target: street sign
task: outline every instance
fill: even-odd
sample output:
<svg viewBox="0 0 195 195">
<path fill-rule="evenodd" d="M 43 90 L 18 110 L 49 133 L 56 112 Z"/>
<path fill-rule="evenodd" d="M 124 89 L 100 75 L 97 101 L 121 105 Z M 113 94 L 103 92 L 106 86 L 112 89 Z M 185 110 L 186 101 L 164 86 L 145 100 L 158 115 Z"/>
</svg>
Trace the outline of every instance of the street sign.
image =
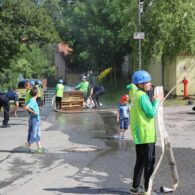
<svg viewBox="0 0 195 195">
<path fill-rule="evenodd" d="M 137 40 L 141 39 L 144 39 L 145 37 L 145 33 L 143 32 L 134 32 L 134 39 L 139 39 Z"/>
</svg>

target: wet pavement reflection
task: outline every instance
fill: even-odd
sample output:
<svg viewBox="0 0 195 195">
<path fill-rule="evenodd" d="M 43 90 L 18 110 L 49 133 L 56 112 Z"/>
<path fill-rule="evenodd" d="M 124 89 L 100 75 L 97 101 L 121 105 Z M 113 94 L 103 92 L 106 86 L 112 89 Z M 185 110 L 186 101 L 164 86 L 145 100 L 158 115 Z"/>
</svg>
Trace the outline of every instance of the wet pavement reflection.
<svg viewBox="0 0 195 195">
<path fill-rule="evenodd" d="M 48 131 L 56 129 L 61 130 L 66 134 L 69 135 L 69 140 L 76 143 L 81 144 L 94 145 L 104 150 L 88 154 L 89 160 L 86 167 L 93 170 L 97 172 L 103 172 L 107 173 L 107 176 L 101 177 L 99 186 L 104 186 L 104 182 L 106 179 L 106 185 L 109 189 L 109 187 L 113 186 L 113 180 L 118 188 L 126 189 L 125 191 L 129 190 L 131 184 L 135 160 L 135 156 L 134 145 L 131 139 L 129 139 L 122 141 L 117 141 L 113 139 L 113 135 L 117 132 L 118 125 L 116 122 L 116 118 L 115 114 L 111 113 L 97 114 L 99 113 L 71 114 L 62 114 L 56 113 L 50 119 L 54 125 L 54 126 L 48 129 Z M 187 190 L 189 193 L 189 189 L 193 189 L 189 194 L 193 194 L 194 192 L 193 182 L 191 182 L 191 179 L 185 174 L 194 168 L 194 164 L 193 157 L 195 153 L 193 149 L 178 148 L 174 148 L 175 156 L 179 172 L 180 179 L 184 185 L 179 185 L 177 192 L 172 194 L 183 195 Z M 166 162 L 166 158 L 165 157 L 154 182 L 154 186 L 158 186 L 162 185 L 169 186 L 171 177 L 168 170 L 168 166 Z M 71 153 L 66 155 L 71 158 L 65 158 L 70 160 L 72 164 L 75 158 L 80 159 L 79 163 L 73 164 L 80 167 L 83 155 L 84 154 L 78 153 L 76 155 Z M 83 181 L 82 178 L 88 173 L 80 171 L 81 173 L 78 172 L 77 179 Z M 156 159 L 158 160 L 161 150 L 157 145 L 156 150 Z M 183 169 L 185 160 L 188 160 L 189 164 L 187 169 Z M 180 117 L 182 118 L 184 114 L 179 113 Z M 167 125 L 170 129 L 171 123 Z M 192 177 L 195 179 L 195 175 L 193 173 Z M 186 157 L 186 159 L 181 157 L 182 155 Z M 86 155 L 83 156 L 86 158 Z"/>
<path fill-rule="evenodd" d="M 28 180 L 33 180 L 35 176 L 43 171 L 52 171 L 61 166 L 65 169 L 71 166 L 77 171 L 66 176 L 64 172 L 61 177 L 76 182 L 80 185 L 74 187 L 66 186 L 62 188 L 56 188 L 51 185 L 44 189 L 44 191 L 57 193 L 87 194 L 119 194 L 124 195 L 129 194 L 129 190 L 131 185 L 135 159 L 135 154 L 134 145 L 131 139 L 130 130 L 126 133 L 128 139 L 121 141 L 117 141 L 112 137 L 116 133 L 119 126 L 116 121 L 116 116 L 113 112 L 103 113 L 82 113 L 66 114 L 54 112 L 52 109 L 45 107 L 41 112 L 42 121 L 48 122 L 51 125 L 43 131 L 48 136 L 41 139 L 48 139 L 52 140 L 54 135 L 65 135 L 60 137 L 56 136 L 55 139 L 59 139 L 59 143 L 55 145 L 49 145 L 48 152 L 42 155 L 34 155 L 26 153 L 21 145 L 11 150 L 0 150 L 1 154 L 8 154 L 2 159 L 1 157 L 0 165 L 2 169 L 6 167 L 9 173 L 6 179 L 3 179 L 0 184 L 0 189 L 11 185 L 16 181 L 27 176 Z M 181 148 L 174 148 L 174 151 L 180 178 L 180 184 L 175 195 L 194 194 L 194 182 L 195 178 L 194 169 L 195 165 L 194 162 L 195 151 L 191 148 Z M 166 185 L 169 186 L 170 178 L 166 157 L 155 179 L 154 186 Z M 186 126 L 192 134 L 193 130 L 190 126 L 191 121 L 194 121 L 193 115 L 188 116 L 182 113 L 178 113 L 178 115 L 171 115 L 171 120 L 166 126 L 171 129 L 176 128 L 178 120 L 185 118 Z M 28 121 L 27 117 L 29 113 L 23 112 L 18 112 L 18 117 L 10 121 L 11 125 L 15 124 L 17 128 L 24 126 Z M 160 148 L 156 146 L 157 161 L 161 152 Z M 176 135 L 177 133 L 174 129 Z M 185 193 L 190 191 L 190 193 Z"/>
</svg>

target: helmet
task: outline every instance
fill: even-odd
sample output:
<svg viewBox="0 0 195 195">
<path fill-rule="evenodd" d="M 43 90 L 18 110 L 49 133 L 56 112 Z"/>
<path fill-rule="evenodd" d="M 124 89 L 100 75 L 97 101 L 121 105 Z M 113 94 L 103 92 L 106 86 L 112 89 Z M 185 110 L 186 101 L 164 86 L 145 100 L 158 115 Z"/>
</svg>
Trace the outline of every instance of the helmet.
<svg viewBox="0 0 195 195">
<path fill-rule="evenodd" d="M 62 84 L 63 82 L 62 78 L 61 80 L 60 78 L 58 82 Z"/>
<path fill-rule="evenodd" d="M 35 85 L 35 81 L 34 80 L 30 80 L 30 85 L 33 86 Z"/>
<path fill-rule="evenodd" d="M 42 82 L 39 80 L 36 82 L 40 85 L 42 85 Z"/>
<path fill-rule="evenodd" d="M 137 71 L 133 74 L 132 79 L 132 83 L 134 84 L 138 84 L 145 83 L 151 81 L 151 76 L 150 75 L 147 71 L 141 70 L 139 71 Z"/>
<path fill-rule="evenodd" d="M 82 75 L 81 78 L 82 81 L 86 80 L 87 77 L 84 75 Z"/>
</svg>

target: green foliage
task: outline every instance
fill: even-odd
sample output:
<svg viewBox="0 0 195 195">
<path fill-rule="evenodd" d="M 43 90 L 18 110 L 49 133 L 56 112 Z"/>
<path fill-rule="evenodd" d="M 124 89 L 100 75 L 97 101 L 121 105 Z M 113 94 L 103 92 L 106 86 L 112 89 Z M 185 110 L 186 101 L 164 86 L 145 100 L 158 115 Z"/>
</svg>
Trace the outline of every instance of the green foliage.
<svg viewBox="0 0 195 195">
<path fill-rule="evenodd" d="M 54 75 L 55 69 L 54 64 L 53 66 L 52 61 L 48 60 L 51 59 L 53 54 L 53 48 L 51 51 L 51 46 L 47 44 L 44 48 L 40 48 L 35 44 L 31 44 L 28 49 L 25 45 L 21 45 L 21 52 L 16 55 L 15 57 L 10 60 L 10 63 L 8 68 L 3 68 L 2 71 L 0 78 L 0 82 L 6 87 L 12 85 L 16 85 L 19 75 L 21 75 L 25 78 L 37 78 L 50 77 Z"/>
<path fill-rule="evenodd" d="M 75 59 L 75 64 L 80 64 L 85 69 L 89 69 L 97 66 L 101 70 L 112 65 L 114 61 L 118 61 L 117 65 L 120 65 L 122 61 L 122 57 L 127 53 L 129 53 L 129 38 L 130 25 L 124 25 L 125 17 L 122 22 L 120 19 L 130 7 L 125 6 L 131 1 L 127 0 L 120 2 L 122 1 L 115 1 L 106 0 L 102 1 L 94 0 L 92 1 L 75 1 L 75 3 L 70 5 L 66 5 L 66 10 L 64 13 L 65 22 L 64 31 L 66 39 L 70 37 L 69 41 L 73 44 L 74 50 Z"/>
<path fill-rule="evenodd" d="M 100 101 L 104 104 L 103 105 L 115 106 L 116 108 L 122 95 L 128 94 L 128 92 L 125 87 L 128 83 L 124 78 L 118 77 L 117 79 L 116 86 L 116 90 L 113 90 L 113 88 L 108 80 L 110 78 L 106 78 L 106 82 L 104 82 L 105 94 L 100 97 Z"/>
<path fill-rule="evenodd" d="M 138 31 L 138 0 L 86 0 L 88 1 L 74 0 L 71 4 L 64 0 L 2 0 L 0 6 L 0 44 L 1 48 L 0 59 L 0 82 L 13 82 L 21 72 L 26 77 L 39 77 L 52 75 L 54 71 L 52 55 L 53 47 L 52 43 L 61 40 L 69 44 L 73 49 L 73 65 L 83 70 L 93 69 L 102 71 L 108 67 L 113 67 L 113 76 L 119 70 L 125 55 L 131 53 L 131 59 L 133 64 L 137 64 L 137 59 L 134 60 L 134 56 L 137 56 L 138 41 L 133 39 L 133 33 Z M 195 4 L 195 0 L 174 0 L 170 1 L 144 0 L 144 11 L 142 14 L 142 20 L 141 31 L 145 32 L 145 38 L 142 42 L 143 61 L 146 66 L 153 55 L 161 56 L 166 55 L 195 54 L 195 14 L 194 10 Z"/>
<path fill-rule="evenodd" d="M 47 57 L 44 51 L 44 48 L 47 43 L 51 43 L 59 40 L 58 34 L 55 29 L 52 20 L 46 13 L 43 7 L 34 3 L 30 0 L 6 0 L 1 4 L 0 9 L 0 43 L 1 47 L 0 60 L 0 68 L 1 74 L 0 83 L 7 82 L 14 82 L 20 73 L 27 77 L 35 77 L 43 76 L 46 71 L 50 73 L 54 71 L 51 68 L 51 62 L 48 62 Z"/>
<path fill-rule="evenodd" d="M 34 43 L 38 44 L 40 47 L 46 43 L 57 40 L 57 34 L 53 26 L 52 21 L 49 17 L 45 14 L 43 9 L 30 2 L 30 0 L 19 0 L 15 1 L 11 0 L 6 0 L 1 7 L 0 14 L 0 28 L 2 29 L 0 32 L 0 40 L 2 52 L 0 56 L 0 62 L 1 66 L 6 66 L 11 58 L 18 52 L 19 52 L 20 46 L 23 42 L 27 45 Z"/>
<path fill-rule="evenodd" d="M 74 49 L 74 60 L 76 65 L 81 65 L 84 69 L 92 67 L 97 67 L 103 69 L 112 65 L 114 60 L 118 67 L 119 67 L 122 62 L 122 57 L 128 53 L 134 52 L 137 57 L 138 41 L 133 39 L 133 33 L 138 31 L 138 0 L 125 0 L 121 1 L 115 0 L 107 0 L 101 1 L 97 0 L 89 1 L 80 1 L 78 0 L 71 4 L 64 3 L 63 26 L 61 26 L 62 38 L 68 42 L 71 43 Z M 164 1 L 158 1 L 144 0 L 144 11 L 141 18 L 142 22 L 141 31 L 145 32 L 146 37 L 142 43 L 142 49 L 145 66 L 154 54 L 160 56 L 169 54 L 170 55 L 191 54 L 195 52 L 195 13 L 194 15 L 195 0 L 190 0 L 184 1 L 180 0 Z"/>
<path fill-rule="evenodd" d="M 144 55 L 146 59 L 150 59 L 151 55 L 180 55 L 191 54 L 195 53 L 195 49 L 194 45 L 195 41 L 195 22 L 194 24 L 195 16 L 194 8 L 195 6 L 195 1 L 193 0 L 181 1 L 183 0 L 173 0 L 171 1 L 146 1 L 145 11 L 142 18 L 143 22 L 142 23 L 143 29 L 146 33 L 146 38 L 143 44 Z"/>
<path fill-rule="evenodd" d="M 28 48 L 30 49 L 26 48 L 24 49 L 26 50 L 18 54 L 15 58 L 11 60 L 10 65 L 10 67 L 15 73 L 22 74 L 24 78 L 40 78 L 46 76 L 44 75 L 50 76 L 55 72 L 48 66 L 50 63 L 46 54 L 43 49 L 40 49 L 37 45 L 33 44 Z M 52 66 L 50 67 L 55 67 L 53 66 Z"/>
</svg>

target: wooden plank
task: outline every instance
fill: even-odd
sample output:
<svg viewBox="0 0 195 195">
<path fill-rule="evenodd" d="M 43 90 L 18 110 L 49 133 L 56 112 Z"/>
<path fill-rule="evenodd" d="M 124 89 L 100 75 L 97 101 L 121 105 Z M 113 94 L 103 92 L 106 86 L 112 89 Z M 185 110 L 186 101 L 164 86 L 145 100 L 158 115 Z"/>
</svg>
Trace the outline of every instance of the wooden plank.
<svg viewBox="0 0 195 195">
<path fill-rule="evenodd" d="M 64 111 L 68 110 L 66 111 L 73 110 L 79 110 L 77 109 L 82 110 L 83 108 L 83 100 L 84 102 L 83 96 L 83 92 L 79 91 L 67 91 L 63 93 L 65 94 L 64 95 L 62 99 L 62 110 Z"/>
</svg>

